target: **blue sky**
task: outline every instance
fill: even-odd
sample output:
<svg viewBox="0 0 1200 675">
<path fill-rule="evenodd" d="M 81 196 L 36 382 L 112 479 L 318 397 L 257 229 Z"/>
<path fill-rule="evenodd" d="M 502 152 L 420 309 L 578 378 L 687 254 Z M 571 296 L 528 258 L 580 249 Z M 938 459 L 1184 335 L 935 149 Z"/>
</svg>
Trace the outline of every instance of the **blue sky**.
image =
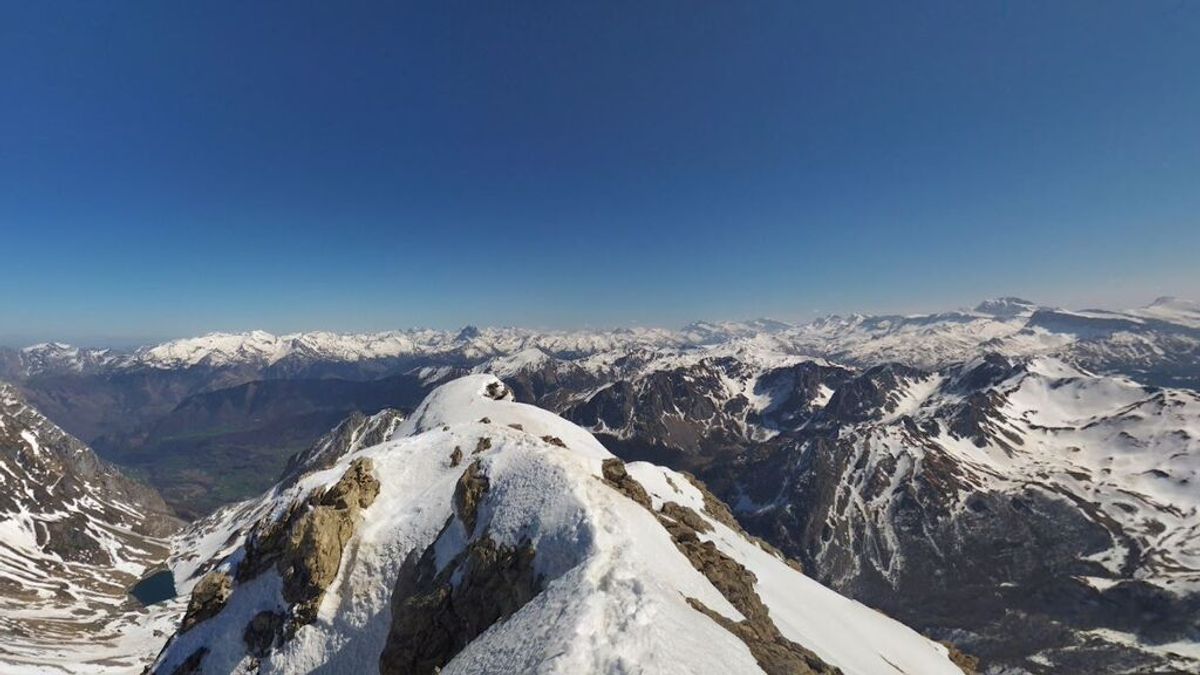
<svg viewBox="0 0 1200 675">
<path fill-rule="evenodd" d="M 915 311 L 966 305 L 986 296 L 1016 294 L 1066 306 L 1142 304 L 1161 294 L 1200 297 L 1200 2 L 800 2 L 6 3 L 0 9 L 0 173 L 0 337 L 104 341 L 185 335 L 215 330 L 363 330 L 472 323 L 548 326 L 679 324 L 695 318 L 806 317 L 837 311 Z"/>
</svg>

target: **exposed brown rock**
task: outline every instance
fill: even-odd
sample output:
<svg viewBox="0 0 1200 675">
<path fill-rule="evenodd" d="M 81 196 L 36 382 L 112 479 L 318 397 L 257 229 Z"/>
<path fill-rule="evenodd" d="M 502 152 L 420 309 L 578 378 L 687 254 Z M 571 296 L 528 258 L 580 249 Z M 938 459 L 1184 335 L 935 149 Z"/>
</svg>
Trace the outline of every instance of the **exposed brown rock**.
<svg viewBox="0 0 1200 675">
<path fill-rule="evenodd" d="M 344 549 L 356 529 L 360 510 L 369 506 L 378 495 L 380 485 L 369 459 L 359 458 L 353 462 L 337 483 L 322 492 L 314 492 L 308 500 L 296 505 L 284 518 L 259 524 L 245 545 L 246 554 L 237 570 L 238 583 L 250 580 L 273 565 L 283 579 L 282 595 L 293 606 L 286 633 L 315 619 L 317 605 L 339 570 Z"/>
<path fill-rule="evenodd" d="M 754 587 L 757 580 L 752 572 L 724 553 L 711 541 L 700 541 L 696 533 L 711 530 L 711 526 L 692 510 L 669 501 L 663 507 L 660 518 L 678 548 L 698 571 L 746 618 L 738 623 L 716 613 L 694 598 L 688 598 L 689 605 L 711 618 L 745 643 L 762 669 L 769 675 L 823 673 L 840 673 L 838 669 L 822 661 L 816 654 L 785 637 L 771 619 L 769 611 Z M 722 503 L 714 498 L 716 504 L 724 508 Z"/>
<path fill-rule="evenodd" d="M 673 490 L 678 493 L 679 489 L 678 487 L 669 474 L 664 474 L 665 480 L 669 487 Z"/>
<path fill-rule="evenodd" d="M 533 570 L 535 552 L 529 542 L 515 548 L 499 545 L 486 536 L 473 542 L 440 573 L 436 571 L 435 547 L 431 546 L 418 559 L 414 551 L 401 569 L 392 599 L 392 625 L 379 664 L 380 674 L 422 675 L 437 672 L 468 644 L 491 626 L 516 612 L 540 591 L 540 583 Z"/>
<path fill-rule="evenodd" d="M 476 523 L 478 506 L 490 487 L 490 481 L 487 475 L 480 470 L 480 460 L 474 460 L 466 469 L 460 477 L 456 485 L 453 499 L 456 513 L 464 525 L 469 535 L 474 532 Z"/>
<path fill-rule="evenodd" d="M 38 541 L 44 551 L 54 554 L 65 560 L 103 566 L 112 565 L 112 559 L 110 555 L 88 531 L 88 517 L 82 513 L 76 512 L 62 519 L 45 521 L 36 521 Z"/>
<path fill-rule="evenodd" d="M 339 481 L 312 501 L 312 507 L 298 516 L 290 527 L 282 555 L 275 566 L 283 579 L 282 593 L 286 601 L 293 604 L 293 618 L 296 625 L 304 625 L 315 619 L 316 610 L 321 598 L 338 573 L 344 549 L 356 529 L 358 512 L 372 503 L 379 492 L 380 484 L 373 474 L 370 460 L 361 458 L 354 461 Z"/>
<path fill-rule="evenodd" d="M 778 634 L 777 631 L 760 632 L 760 626 L 748 621 L 735 622 L 713 611 L 695 598 L 687 598 L 689 605 L 707 616 L 737 637 L 747 645 L 759 666 L 768 675 L 830 675 L 842 672 L 838 668 L 831 666 L 823 661 L 814 653 Z"/>
<path fill-rule="evenodd" d="M 263 657 L 268 653 L 282 633 L 286 617 L 279 613 L 271 611 L 263 611 L 254 616 L 247 625 L 243 635 L 243 639 L 249 654 L 258 657 Z"/>
<path fill-rule="evenodd" d="M 244 555 L 236 570 L 235 576 L 237 583 L 243 583 L 254 578 L 274 565 L 283 553 L 288 531 L 293 523 L 308 506 L 306 502 L 293 504 L 286 515 L 276 520 L 263 520 L 255 524 L 244 545 Z"/>
<path fill-rule="evenodd" d="M 485 416 L 480 419 L 479 422 L 484 424 L 488 424 L 492 423 L 490 418 Z"/>
<path fill-rule="evenodd" d="M 380 485 L 378 480 L 373 474 L 373 465 L 370 459 L 360 458 L 353 461 L 343 476 L 337 483 L 322 494 L 317 503 L 326 506 L 332 506 L 338 509 L 355 509 L 368 507 L 374 500 L 379 493 Z"/>
<path fill-rule="evenodd" d="M 276 566 L 283 580 L 282 596 L 293 606 L 293 616 L 298 626 L 309 623 L 315 618 L 317 606 L 326 589 L 336 577 L 341 562 L 343 550 L 353 534 L 356 524 L 351 513 L 347 510 L 324 507 L 315 507 L 303 513 L 290 529 L 284 552 Z"/>
<path fill-rule="evenodd" d="M 757 581 L 755 575 L 739 563 L 719 550 L 712 541 L 700 541 L 697 537 L 677 537 L 676 544 L 696 569 L 702 573 L 727 600 L 752 622 L 770 621 L 768 610 L 759 597 L 754 587 Z"/>
<path fill-rule="evenodd" d="M 551 445 L 563 448 L 567 447 L 566 443 L 560 438 L 552 435 L 546 435 L 541 437 L 541 440 Z"/>
<path fill-rule="evenodd" d="M 703 533 L 712 531 L 713 527 L 692 509 L 681 505 L 675 502 L 664 502 L 660 510 L 661 513 L 671 519 L 685 525 L 689 528 L 697 532 Z"/>
<path fill-rule="evenodd" d="M 486 396 L 495 400 L 503 400 L 510 397 L 511 395 L 507 387 L 503 382 L 496 381 L 489 384 L 486 388 Z"/>
<path fill-rule="evenodd" d="M 208 574 L 199 581 L 194 588 L 180 628 L 180 633 L 186 632 L 198 624 L 218 614 L 225 606 L 232 592 L 233 584 L 228 574 L 219 571 L 215 571 Z"/>
<path fill-rule="evenodd" d="M 353 461 L 336 483 L 324 491 L 315 491 L 305 500 L 294 504 L 283 517 L 259 521 L 244 544 L 244 554 L 234 574 L 237 583 L 244 583 L 274 566 L 282 578 L 281 594 L 291 606 L 288 613 L 263 612 L 255 616 L 245 628 L 243 639 L 251 656 L 262 657 L 277 644 L 291 638 L 299 627 L 312 622 L 321 599 L 339 571 L 345 546 L 353 535 L 362 509 L 369 507 L 378 496 L 380 485 L 369 459 L 360 458 Z M 222 572 L 214 572 L 205 576 L 194 588 L 180 633 L 221 612 L 233 591 L 234 579 Z M 199 672 L 205 649 L 191 655 L 175 672 L 184 673 Z"/>
<path fill-rule="evenodd" d="M 977 675 L 979 672 L 979 658 L 965 653 L 959 650 L 956 646 L 951 643 L 944 641 L 940 643 L 948 648 L 949 652 L 949 659 L 962 670 L 965 675 Z"/>
<path fill-rule="evenodd" d="M 490 437 L 482 437 L 478 439 L 475 449 L 472 454 L 478 454 L 484 452 L 492 447 L 492 443 Z"/>
<path fill-rule="evenodd" d="M 455 446 L 450 456 L 450 467 L 455 467 L 459 466 L 463 458 L 463 454 L 460 446 Z"/>
<path fill-rule="evenodd" d="M 523 425 L 518 423 L 510 423 L 508 426 L 514 429 L 521 431 L 525 430 L 524 429 Z"/>
<path fill-rule="evenodd" d="M 804 572 L 802 564 L 796 560 L 787 556 L 784 552 L 765 540 L 745 532 L 725 503 L 713 494 L 699 478 L 687 472 L 681 472 L 694 487 L 700 491 L 704 502 L 703 512 L 708 516 L 732 529 L 756 544 L 765 551 L 778 558 L 797 571 Z"/>
<path fill-rule="evenodd" d="M 648 509 L 652 509 L 650 497 L 642 486 L 627 473 L 624 462 L 618 458 L 612 458 L 602 461 L 602 475 L 605 483 L 618 490 L 631 499 Z"/>
</svg>

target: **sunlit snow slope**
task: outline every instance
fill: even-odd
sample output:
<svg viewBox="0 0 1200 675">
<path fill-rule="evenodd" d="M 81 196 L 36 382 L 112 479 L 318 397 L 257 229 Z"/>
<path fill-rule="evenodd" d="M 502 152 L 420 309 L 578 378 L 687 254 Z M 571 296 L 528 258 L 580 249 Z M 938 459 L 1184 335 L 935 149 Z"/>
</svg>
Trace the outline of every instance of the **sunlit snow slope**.
<svg viewBox="0 0 1200 675">
<path fill-rule="evenodd" d="M 175 570 L 183 585 L 194 587 L 187 615 L 154 666 L 155 672 L 312 672 L 432 672 L 459 673 L 548 672 L 746 673 L 750 672 L 943 673 L 959 672 L 943 646 L 812 581 L 768 547 L 747 538 L 718 501 L 683 474 L 645 463 L 623 465 L 587 432 L 540 408 L 511 402 L 511 392 L 492 375 L 471 375 L 437 388 L 384 444 L 352 449 L 329 468 L 314 470 L 258 500 L 223 512 L 192 534 L 191 546 L 228 553 L 212 570 L 193 559 Z"/>
</svg>

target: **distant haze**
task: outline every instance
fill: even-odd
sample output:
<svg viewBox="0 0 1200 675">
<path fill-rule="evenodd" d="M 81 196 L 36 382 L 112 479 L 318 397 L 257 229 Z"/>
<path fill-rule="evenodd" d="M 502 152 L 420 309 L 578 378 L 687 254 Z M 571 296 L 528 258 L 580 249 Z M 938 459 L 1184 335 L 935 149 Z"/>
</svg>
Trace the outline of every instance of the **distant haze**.
<svg viewBox="0 0 1200 675">
<path fill-rule="evenodd" d="M 187 333 L 164 336 L 121 336 L 73 334 L 69 331 L 53 335 L 27 334 L 0 334 L 0 346 L 19 348 L 46 342 L 56 342 L 85 347 L 104 347 L 122 350 L 130 350 L 138 347 L 162 343 L 173 339 L 195 337 L 216 332 L 244 333 L 253 330 L 268 330 L 260 326 L 251 326 L 243 328 L 217 329 L 206 328 Z M 747 321 L 760 318 L 770 318 L 794 324 L 804 324 L 829 315 L 854 313 L 871 314 L 875 313 L 918 314 L 974 309 L 981 301 L 996 299 L 1026 300 L 1045 307 L 1059 307 L 1070 310 L 1091 309 L 1120 310 L 1141 307 L 1156 301 L 1169 300 L 1177 296 L 1165 295 L 1142 299 L 1128 304 L 1100 303 L 1069 305 L 1061 303 L 1050 303 L 1010 296 L 999 296 L 959 305 L 916 311 L 874 312 L 857 309 L 839 312 L 813 310 L 807 315 L 763 317 L 702 317 L 693 321 Z M 314 331 L 345 333 L 376 332 L 422 328 L 453 330 L 469 325 L 486 326 L 511 326 L 536 330 L 562 330 L 609 329 L 638 326 L 642 327 L 676 329 L 682 328 L 685 324 L 657 324 L 648 322 L 635 324 L 584 324 L 553 327 L 506 322 L 490 324 L 479 322 L 465 322 L 457 325 L 425 326 L 400 324 L 364 331 L 335 327 L 318 327 L 299 330 L 267 331 L 278 335 Z M 1181 298 L 1188 302 L 1192 298 Z"/>
</svg>

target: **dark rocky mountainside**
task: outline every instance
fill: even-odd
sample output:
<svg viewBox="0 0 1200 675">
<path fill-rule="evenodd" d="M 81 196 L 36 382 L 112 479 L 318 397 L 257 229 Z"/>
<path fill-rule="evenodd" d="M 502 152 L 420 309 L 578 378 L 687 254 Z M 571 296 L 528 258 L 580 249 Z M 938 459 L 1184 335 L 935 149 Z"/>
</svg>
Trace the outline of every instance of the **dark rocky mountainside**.
<svg viewBox="0 0 1200 675">
<path fill-rule="evenodd" d="M 1090 374 L 1056 360 L 1016 360 L 993 354 L 932 372 L 891 363 L 857 372 L 811 362 L 758 370 L 716 359 L 669 367 L 581 394 L 563 413 L 590 429 L 626 459 L 650 458 L 697 472 L 727 501 L 747 528 L 802 561 L 821 581 L 982 657 L 984 662 L 1046 673 L 1189 668 L 1196 663 L 1151 646 L 1192 641 L 1200 629 L 1200 505 L 1191 486 L 1200 480 L 1200 396 L 1184 390 L 1163 390 Z"/>
<path fill-rule="evenodd" d="M 1200 306 L 1171 298 L 1125 312 L 1056 310 L 1015 298 L 1001 298 L 968 310 L 921 315 L 827 317 L 798 327 L 772 322 L 698 323 L 679 331 L 655 330 L 552 332 L 481 328 L 458 331 L 405 331 L 362 336 L 241 334 L 204 336 L 121 354 L 51 345 L 0 353 L 0 365 L 50 417 L 94 438 L 97 449 L 154 483 L 190 518 L 266 489 L 282 472 L 296 481 L 306 465 L 386 434 L 413 405 L 432 387 L 471 372 L 499 375 L 518 399 L 552 410 L 593 431 L 606 447 L 627 461 L 648 460 L 699 475 L 748 530 L 803 562 L 824 583 L 966 648 L 994 667 L 1052 673 L 1195 668 L 1200 511 L 1195 498 L 1200 358 Z M 458 462 L 469 465 L 473 446 L 463 446 Z M 319 438 L 347 415 L 353 416 L 330 436 Z"/>
<path fill-rule="evenodd" d="M 49 666 L 43 653 L 64 643 L 89 641 L 95 662 L 90 667 L 132 667 L 124 642 L 132 601 L 126 593 L 146 570 L 167 560 L 168 536 L 182 524 L 153 489 L 125 477 L 112 465 L 99 459 L 87 446 L 58 428 L 22 399 L 13 387 L 0 383 L 0 636 L 0 661 L 25 668 Z"/>
<path fill-rule="evenodd" d="M 18 511 L 71 514 L 125 526 L 137 533 L 153 536 L 162 536 L 174 530 L 179 523 L 157 492 L 144 484 L 128 479 L 113 465 L 100 459 L 84 444 L 55 425 L 25 401 L 13 387 L 0 382 L 0 468 L 5 488 L 0 494 L 0 511 L 11 514 Z M 71 545 L 61 544 L 65 548 L 75 547 L 84 557 L 103 557 L 105 552 L 100 544 L 91 539 L 91 533 L 80 530 L 71 534 Z M 33 518 L 40 528 L 50 523 Z M 45 529 L 39 529 L 39 539 L 44 539 Z M 60 544 L 50 540 L 45 545 L 53 547 Z"/>
</svg>

